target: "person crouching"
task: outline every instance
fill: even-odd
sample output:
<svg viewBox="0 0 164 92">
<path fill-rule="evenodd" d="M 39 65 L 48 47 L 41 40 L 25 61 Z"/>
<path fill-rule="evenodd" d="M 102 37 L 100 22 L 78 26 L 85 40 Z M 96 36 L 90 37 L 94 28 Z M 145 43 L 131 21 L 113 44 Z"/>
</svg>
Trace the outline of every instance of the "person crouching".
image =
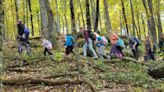
<svg viewBox="0 0 164 92">
<path fill-rule="evenodd" d="M 44 50 L 43 54 L 44 52 L 44 55 L 45 57 L 47 52 L 49 55 L 53 55 L 51 51 L 52 49 L 52 43 L 48 40 L 44 38 L 41 38 L 42 43 Z"/>
</svg>

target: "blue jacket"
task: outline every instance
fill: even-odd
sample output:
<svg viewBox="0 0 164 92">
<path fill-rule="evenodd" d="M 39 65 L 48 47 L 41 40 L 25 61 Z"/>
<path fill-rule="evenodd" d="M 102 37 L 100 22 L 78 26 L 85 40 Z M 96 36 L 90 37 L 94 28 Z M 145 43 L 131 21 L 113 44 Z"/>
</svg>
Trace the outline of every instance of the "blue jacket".
<svg viewBox="0 0 164 92">
<path fill-rule="evenodd" d="M 73 46 L 74 45 L 73 41 L 73 37 L 71 36 L 66 36 L 65 38 L 66 42 L 65 42 L 64 46 Z"/>
<path fill-rule="evenodd" d="M 30 32 L 28 28 L 26 27 L 25 26 L 24 32 L 25 34 L 29 34 Z"/>
</svg>

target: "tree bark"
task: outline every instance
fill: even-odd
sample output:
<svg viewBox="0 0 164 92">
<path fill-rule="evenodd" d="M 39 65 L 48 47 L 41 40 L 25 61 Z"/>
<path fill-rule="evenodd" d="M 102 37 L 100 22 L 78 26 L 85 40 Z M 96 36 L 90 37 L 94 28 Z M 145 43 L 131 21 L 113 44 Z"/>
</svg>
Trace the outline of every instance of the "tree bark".
<svg viewBox="0 0 164 92">
<path fill-rule="evenodd" d="M 27 0 L 29 7 L 30 14 L 31 26 L 32 36 L 34 36 L 34 31 L 33 20 L 32 9 L 31 4 L 31 0 Z"/>
<path fill-rule="evenodd" d="M 124 4 L 123 0 L 121 0 L 122 10 L 124 19 L 127 32 L 127 35 L 129 35 L 128 25 L 126 16 Z"/>
<path fill-rule="evenodd" d="M 91 26 L 90 13 L 90 9 L 89 0 L 86 0 L 86 13 L 87 25 L 87 29 L 90 30 L 91 30 Z"/>
<path fill-rule="evenodd" d="M 141 30 L 140 23 L 139 14 L 137 14 L 137 18 L 138 28 L 138 34 L 139 32 L 138 38 L 141 39 Z"/>
<path fill-rule="evenodd" d="M 143 14 L 141 15 L 142 19 L 142 24 L 144 32 L 144 36 L 146 37 L 146 31 L 144 19 Z"/>
<path fill-rule="evenodd" d="M 39 0 L 40 5 L 40 9 L 41 23 L 41 28 L 42 32 L 41 30 L 43 36 L 46 38 L 50 37 L 49 36 L 47 28 L 48 23 L 47 22 L 47 17 L 45 16 L 46 12 L 44 2 L 43 0 Z"/>
<path fill-rule="evenodd" d="M 15 6 L 16 16 L 16 20 L 20 19 L 19 18 L 18 9 L 18 4 L 17 0 L 13 0 L 15 1 Z"/>
<path fill-rule="evenodd" d="M 98 26 L 99 14 L 100 14 L 99 11 L 99 0 L 96 0 L 96 13 L 95 20 L 94 31 L 97 31 L 98 30 Z"/>
<path fill-rule="evenodd" d="M 55 0 L 56 6 L 57 18 L 57 29 L 56 27 L 57 31 L 57 32 L 60 36 L 60 17 L 58 7 L 58 0 Z"/>
<path fill-rule="evenodd" d="M 162 28 L 161 18 L 160 13 L 160 0 L 157 0 L 157 17 L 158 23 L 157 21 L 158 34 L 158 39 L 160 39 L 160 35 L 161 35 L 163 29 Z"/>
<path fill-rule="evenodd" d="M 52 14 L 52 9 L 51 8 L 48 0 L 44 0 L 44 2 L 47 14 L 48 20 L 48 29 L 49 35 L 49 39 L 52 43 L 54 47 L 57 47 L 57 43 L 56 40 L 57 42 L 56 38 L 57 34 L 56 35 L 57 31 L 53 30 L 55 29 L 54 26 L 55 28 L 54 24 L 55 22 L 54 21 L 53 12 Z"/>
<path fill-rule="evenodd" d="M 133 35 L 136 36 L 136 35 L 135 32 L 136 34 L 135 30 L 136 24 L 135 26 L 135 21 L 133 9 L 133 4 L 132 0 L 130 0 L 131 11 L 132 17 L 132 23 L 133 27 L 132 25 L 133 31 Z"/>
<path fill-rule="evenodd" d="M 79 1 L 79 5 L 82 18 L 83 26 L 84 28 L 85 26 L 85 22 L 83 12 L 80 0 Z"/>
<path fill-rule="evenodd" d="M 112 28 L 109 15 L 107 2 L 108 1 L 104 0 L 104 7 L 106 19 L 106 26 L 107 30 L 106 28 L 107 32 L 110 32 L 108 33 L 112 32 Z"/>
<path fill-rule="evenodd" d="M 72 29 L 72 34 L 75 35 L 76 35 L 76 31 L 75 18 L 74 7 L 73 0 L 70 0 L 70 5 L 71 17 Z"/>
<path fill-rule="evenodd" d="M 151 26 L 150 27 L 151 31 L 150 31 L 152 35 L 153 39 L 153 43 L 157 44 L 157 41 L 156 28 L 154 19 L 153 10 L 152 0 L 148 0 L 148 5 L 150 13 L 150 18 L 151 16 L 150 20 L 150 24 Z"/>
<path fill-rule="evenodd" d="M 91 15 L 93 25 L 92 25 L 95 29 L 95 23 L 96 13 L 96 9 L 95 11 L 96 7 L 95 9 L 95 4 L 94 0 L 90 0 L 91 9 L 92 15 L 92 17 Z"/>
</svg>

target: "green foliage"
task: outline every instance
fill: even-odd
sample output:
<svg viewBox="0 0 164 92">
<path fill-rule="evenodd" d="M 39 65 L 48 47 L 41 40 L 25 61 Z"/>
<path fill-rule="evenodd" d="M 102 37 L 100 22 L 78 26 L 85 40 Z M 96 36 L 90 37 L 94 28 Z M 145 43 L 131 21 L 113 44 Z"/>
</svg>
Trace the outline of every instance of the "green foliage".
<svg viewBox="0 0 164 92">
<path fill-rule="evenodd" d="M 63 59 L 64 55 L 62 52 L 57 52 L 59 51 L 55 52 L 54 59 L 55 57 L 55 61 L 59 62 Z"/>
<path fill-rule="evenodd" d="M 104 60 L 99 59 L 99 60 L 94 62 L 96 66 L 97 66 L 104 69 L 108 67 L 107 66 L 103 61 Z"/>
</svg>

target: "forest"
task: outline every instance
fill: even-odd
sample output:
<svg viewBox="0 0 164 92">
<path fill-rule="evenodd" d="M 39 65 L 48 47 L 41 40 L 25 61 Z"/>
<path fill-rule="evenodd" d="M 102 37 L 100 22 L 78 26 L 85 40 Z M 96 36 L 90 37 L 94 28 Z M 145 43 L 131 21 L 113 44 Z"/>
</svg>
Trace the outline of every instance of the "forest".
<svg viewBox="0 0 164 92">
<path fill-rule="evenodd" d="M 163 92 L 164 90 L 164 0 L 0 0 L 0 91 L 3 92 Z"/>
</svg>

